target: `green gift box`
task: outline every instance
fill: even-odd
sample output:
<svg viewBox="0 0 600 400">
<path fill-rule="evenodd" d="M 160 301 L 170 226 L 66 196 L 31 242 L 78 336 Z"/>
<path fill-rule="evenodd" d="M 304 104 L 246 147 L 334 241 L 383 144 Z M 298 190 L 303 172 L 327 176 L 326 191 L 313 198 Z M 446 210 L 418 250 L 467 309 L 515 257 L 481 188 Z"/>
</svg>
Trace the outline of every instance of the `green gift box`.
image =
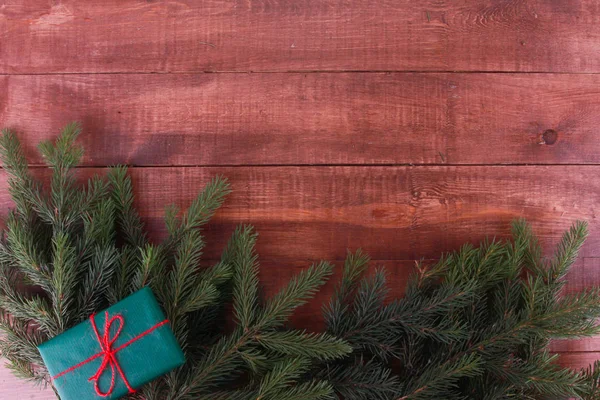
<svg viewBox="0 0 600 400">
<path fill-rule="evenodd" d="M 112 399 L 119 398 L 177 367 L 185 363 L 184 355 L 162 311 L 151 290 L 146 287 L 78 325 L 42 344 L 38 348 L 55 386 L 62 400 L 81 400 L 105 398 Z"/>
</svg>

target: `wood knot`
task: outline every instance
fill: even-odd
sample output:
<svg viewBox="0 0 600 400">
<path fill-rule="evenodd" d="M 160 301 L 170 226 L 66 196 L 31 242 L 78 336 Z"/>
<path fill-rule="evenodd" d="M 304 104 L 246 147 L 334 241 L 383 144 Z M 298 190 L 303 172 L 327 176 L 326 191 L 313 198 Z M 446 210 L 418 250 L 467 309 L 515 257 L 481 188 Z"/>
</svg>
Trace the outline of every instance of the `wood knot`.
<svg viewBox="0 0 600 400">
<path fill-rule="evenodd" d="M 558 138 L 558 134 L 555 130 L 551 129 L 547 129 L 549 130 L 544 131 L 541 137 L 540 145 L 541 144 L 551 145 L 555 144 Z"/>
</svg>

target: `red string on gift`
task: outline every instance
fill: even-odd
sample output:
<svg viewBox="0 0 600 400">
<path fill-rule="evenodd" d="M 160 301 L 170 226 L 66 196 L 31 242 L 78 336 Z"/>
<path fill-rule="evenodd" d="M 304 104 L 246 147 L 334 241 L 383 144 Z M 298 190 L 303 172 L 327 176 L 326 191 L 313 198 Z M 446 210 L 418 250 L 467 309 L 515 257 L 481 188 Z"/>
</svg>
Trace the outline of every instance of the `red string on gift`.
<svg viewBox="0 0 600 400">
<path fill-rule="evenodd" d="M 111 395 L 114 389 L 116 378 L 115 371 L 120 375 L 125 385 L 130 393 L 136 392 L 130 385 L 116 358 L 116 353 L 160 327 L 170 322 L 166 319 L 156 324 L 113 350 L 112 346 L 122 331 L 124 324 L 124 319 L 122 315 L 118 314 L 110 318 L 108 312 L 105 312 L 105 316 L 104 331 L 102 337 L 99 333 L 94 319 L 95 313 L 89 318 L 94 332 L 101 348 L 100 352 L 52 377 L 53 380 L 65 375 L 98 358 L 104 356 L 103 360 L 96 373 L 87 380 L 94 381 L 94 387 L 98 396 L 105 397 Z M 108 392 L 102 392 L 99 387 L 99 380 L 103 373 L 110 366 L 111 372 L 111 383 Z M 111 325 L 116 322 L 120 323 L 113 337 L 110 337 Z"/>
</svg>

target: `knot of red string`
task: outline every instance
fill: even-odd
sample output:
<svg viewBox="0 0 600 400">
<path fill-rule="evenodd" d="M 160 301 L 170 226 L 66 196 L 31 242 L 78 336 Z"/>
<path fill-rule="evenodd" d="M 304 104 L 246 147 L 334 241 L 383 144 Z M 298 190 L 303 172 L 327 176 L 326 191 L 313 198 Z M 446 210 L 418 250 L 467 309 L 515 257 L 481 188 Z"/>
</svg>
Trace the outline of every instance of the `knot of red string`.
<svg viewBox="0 0 600 400">
<path fill-rule="evenodd" d="M 116 348 L 112 347 L 119 336 L 124 326 L 124 317 L 118 314 L 109 318 L 109 312 L 105 311 L 104 330 L 101 336 L 95 322 L 95 315 L 90 316 L 90 321 L 95 335 L 101 348 L 100 352 L 54 376 L 51 378 L 54 380 L 100 357 L 103 357 L 102 362 L 95 374 L 87 380 L 93 381 L 95 390 L 98 396 L 105 397 L 110 396 L 113 392 L 116 380 L 116 372 L 120 375 L 130 394 L 135 392 L 128 381 L 116 357 L 116 353 L 160 327 L 168 323 L 168 320 L 164 320 L 158 323 Z M 110 368 L 111 374 L 111 380 L 109 388 L 105 393 L 99 388 L 99 379 L 108 368 Z M 118 327 L 111 338 L 112 325 L 118 322 Z"/>
<path fill-rule="evenodd" d="M 97 394 L 102 397 L 106 397 L 113 393 L 115 383 L 115 368 L 121 377 L 130 394 L 136 392 L 130 385 L 117 360 L 115 355 L 117 351 L 111 347 L 120 334 L 123 328 L 124 320 L 121 315 L 116 315 L 110 318 L 107 311 L 105 317 L 104 331 L 101 337 L 99 333 L 94 318 L 92 314 L 91 321 L 92 327 L 102 350 L 101 355 L 103 356 L 103 360 L 96 373 L 87 380 L 94 382 L 94 387 Z M 99 379 L 109 365 L 111 369 L 111 381 L 110 386 L 107 392 L 102 392 L 99 387 Z M 113 337 L 110 337 L 111 325 L 118 321 L 118 327 Z"/>
</svg>

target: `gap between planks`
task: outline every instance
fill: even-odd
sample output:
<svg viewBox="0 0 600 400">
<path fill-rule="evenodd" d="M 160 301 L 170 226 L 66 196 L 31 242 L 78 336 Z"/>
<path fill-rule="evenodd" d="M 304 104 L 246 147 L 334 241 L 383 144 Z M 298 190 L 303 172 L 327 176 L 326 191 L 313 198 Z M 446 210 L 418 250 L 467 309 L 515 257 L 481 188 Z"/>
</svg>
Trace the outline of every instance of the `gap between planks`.
<svg viewBox="0 0 600 400">
<path fill-rule="evenodd" d="M 462 163 L 393 163 L 343 164 L 339 163 L 331 164 L 239 164 L 171 164 L 166 165 L 156 164 L 136 164 L 119 163 L 110 165 L 104 164 L 80 165 L 73 168 L 78 169 L 88 169 L 109 168 L 118 165 L 123 165 L 132 168 L 137 168 L 141 169 L 148 168 L 160 169 L 169 168 L 301 168 L 305 167 L 310 168 L 325 168 L 348 167 L 358 168 L 403 167 L 428 168 L 429 167 L 456 167 L 467 168 L 490 167 L 500 168 L 507 167 L 599 167 L 600 163 L 568 163 L 564 164 L 528 163 L 498 163 L 486 164 L 480 163 L 474 164 Z M 29 169 L 50 169 L 51 167 L 41 164 L 33 163 L 29 165 Z M 5 169 L 1 165 L 0 170 Z"/>
<path fill-rule="evenodd" d="M 212 74 L 236 74 L 240 75 L 251 74 L 347 74 L 351 73 L 362 74 L 452 74 L 465 74 L 480 75 L 484 74 L 529 75 L 541 74 L 550 75 L 600 75 L 600 72 L 556 71 L 528 71 L 508 70 L 504 71 L 498 70 L 480 70 L 476 71 L 464 70 L 357 70 L 305 70 L 300 69 L 283 71 L 243 70 L 209 70 L 187 71 L 100 71 L 49 72 L 29 73 L 0 73 L 0 76 L 43 76 L 66 75 L 189 75 Z"/>
</svg>

